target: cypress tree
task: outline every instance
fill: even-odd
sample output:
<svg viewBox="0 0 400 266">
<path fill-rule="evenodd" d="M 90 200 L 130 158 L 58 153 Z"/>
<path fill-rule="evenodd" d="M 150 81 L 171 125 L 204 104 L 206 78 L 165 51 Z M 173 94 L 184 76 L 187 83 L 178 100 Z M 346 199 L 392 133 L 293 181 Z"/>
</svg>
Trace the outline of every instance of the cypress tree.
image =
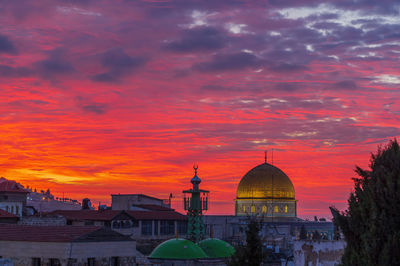
<svg viewBox="0 0 400 266">
<path fill-rule="evenodd" d="M 348 200 L 348 210 L 342 213 L 336 213 L 334 220 L 336 225 L 339 226 L 346 240 L 347 244 L 342 260 L 342 265 L 363 266 L 388 265 L 399 265 L 400 261 L 400 149 L 397 140 L 392 140 L 385 148 L 379 147 L 377 153 L 371 155 L 369 168 L 367 171 L 357 166 L 355 171 L 359 177 L 354 179 L 355 187 Z"/>
<path fill-rule="evenodd" d="M 255 218 L 251 218 L 247 227 L 246 232 L 246 245 L 237 248 L 235 253 L 230 262 L 229 265 L 236 265 L 243 266 L 241 265 L 255 266 L 259 266 L 262 261 L 262 244 L 261 239 L 259 235 L 261 227 L 259 222 L 257 222 Z"/>
<path fill-rule="evenodd" d="M 306 240 L 307 238 L 307 233 L 305 229 L 305 227 L 306 226 L 302 225 L 300 230 L 300 234 L 299 236 L 300 240 Z"/>
</svg>

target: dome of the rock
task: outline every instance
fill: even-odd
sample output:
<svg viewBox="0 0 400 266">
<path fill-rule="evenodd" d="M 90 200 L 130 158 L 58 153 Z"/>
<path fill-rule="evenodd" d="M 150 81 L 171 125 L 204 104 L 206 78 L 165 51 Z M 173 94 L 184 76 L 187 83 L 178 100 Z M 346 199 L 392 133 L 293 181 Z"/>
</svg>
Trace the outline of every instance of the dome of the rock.
<svg viewBox="0 0 400 266">
<path fill-rule="evenodd" d="M 267 163 L 263 163 L 253 168 L 245 174 L 238 185 L 236 194 L 235 215 L 241 215 L 258 214 L 267 217 L 296 217 L 297 213 L 294 187 L 290 179 L 282 170 L 275 166 Z"/>
<path fill-rule="evenodd" d="M 267 198 L 276 199 L 281 198 L 294 199 L 295 197 L 294 187 L 290 179 L 283 171 L 276 167 L 268 163 L 264 163 L 255 167 L 248 172 L 241 180 L 238 186 L 237 191 L 237 199 L 256 198 Z"/>
</svg>

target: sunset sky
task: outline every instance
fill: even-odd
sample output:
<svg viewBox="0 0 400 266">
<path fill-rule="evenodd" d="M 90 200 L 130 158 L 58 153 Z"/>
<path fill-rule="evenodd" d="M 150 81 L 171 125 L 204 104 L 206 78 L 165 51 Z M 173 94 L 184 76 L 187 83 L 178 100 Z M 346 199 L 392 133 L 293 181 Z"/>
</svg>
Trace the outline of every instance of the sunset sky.
<svg viewBox="0 0 400 266">
<path fill-rule="evenodd" d="M 253 167 L 264 162 L 264 149 L 274 150 L 274 164 L 290 177 L 295 187 L 299 216 L 306 219 L 314 216 L 331 217 L 328 207 L 334 205 L 344 211 L 353 182 L 355 164 L 367 168 L 371 152 L 400 134 L 400 64 L 400 6 L 397 1 L 351 0 L 328 1 L 300 0 L 238 1 L 198 0 L 110 1 L 92 0 L 0 1 L 0 176 L 40 189 L 50 189 L 57 196 L 64 194 L 78 200 L 88 196 L 94 203 L 110 203 L 110 193 L 141 193 L 163 198 L 174 195 L 172 207 L 182 210 L 182 190 L 189 188 L 195 162 L 199 164 L 198 174 L 203 181 L 201 188 L 211 190 L 210 214 L 233 214 L 236 188 L 241 177 Z"/>
</svg>

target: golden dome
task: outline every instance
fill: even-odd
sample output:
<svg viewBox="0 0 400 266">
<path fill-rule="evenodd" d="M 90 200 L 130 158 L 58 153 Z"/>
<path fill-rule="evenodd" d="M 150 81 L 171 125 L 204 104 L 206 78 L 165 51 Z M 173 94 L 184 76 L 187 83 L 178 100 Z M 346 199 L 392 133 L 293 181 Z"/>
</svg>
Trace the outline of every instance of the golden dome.
<svg viewBox="0 0 400 266">
<path fill-rule="evenodd" d="M 238 186 L 237 191 L 237 199 L 263 199 L 267 198 L 274 199 L 295 199 L 295 194 L 294 187 L 290 179 L 283 171 L 276 167 L 267 163 L 265 163 L 255 167 L 248 172 L 241 180 Z"/>
</svg>

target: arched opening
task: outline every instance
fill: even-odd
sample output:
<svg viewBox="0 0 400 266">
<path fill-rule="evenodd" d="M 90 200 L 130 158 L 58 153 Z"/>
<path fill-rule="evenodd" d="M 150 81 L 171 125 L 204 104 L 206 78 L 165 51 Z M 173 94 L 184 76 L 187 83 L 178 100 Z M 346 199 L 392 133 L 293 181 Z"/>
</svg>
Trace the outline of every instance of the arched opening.
<svg viewBox="0 0 400 266">
<path fill-rule="evenodd" d="M 288 211 L 288 205 L 285 205 L 284 210 L 286 214 Z"/>
<path fill-rule="evenodd" d="M 265 205 L 263 206 L 262 207 L 262 213 L 267 213 L 267 206 Z"/>
<path fill-rule="evenodd" d="M 255 206 L 253 204 L 251 207 L 251 213 L 255 213 Z"/>
<path fill-rule="evenodd" d="M 279 207 L 276 205 L 274 208 L 274 212 L 277 213 L 279 212 Z"/>
</svg>

